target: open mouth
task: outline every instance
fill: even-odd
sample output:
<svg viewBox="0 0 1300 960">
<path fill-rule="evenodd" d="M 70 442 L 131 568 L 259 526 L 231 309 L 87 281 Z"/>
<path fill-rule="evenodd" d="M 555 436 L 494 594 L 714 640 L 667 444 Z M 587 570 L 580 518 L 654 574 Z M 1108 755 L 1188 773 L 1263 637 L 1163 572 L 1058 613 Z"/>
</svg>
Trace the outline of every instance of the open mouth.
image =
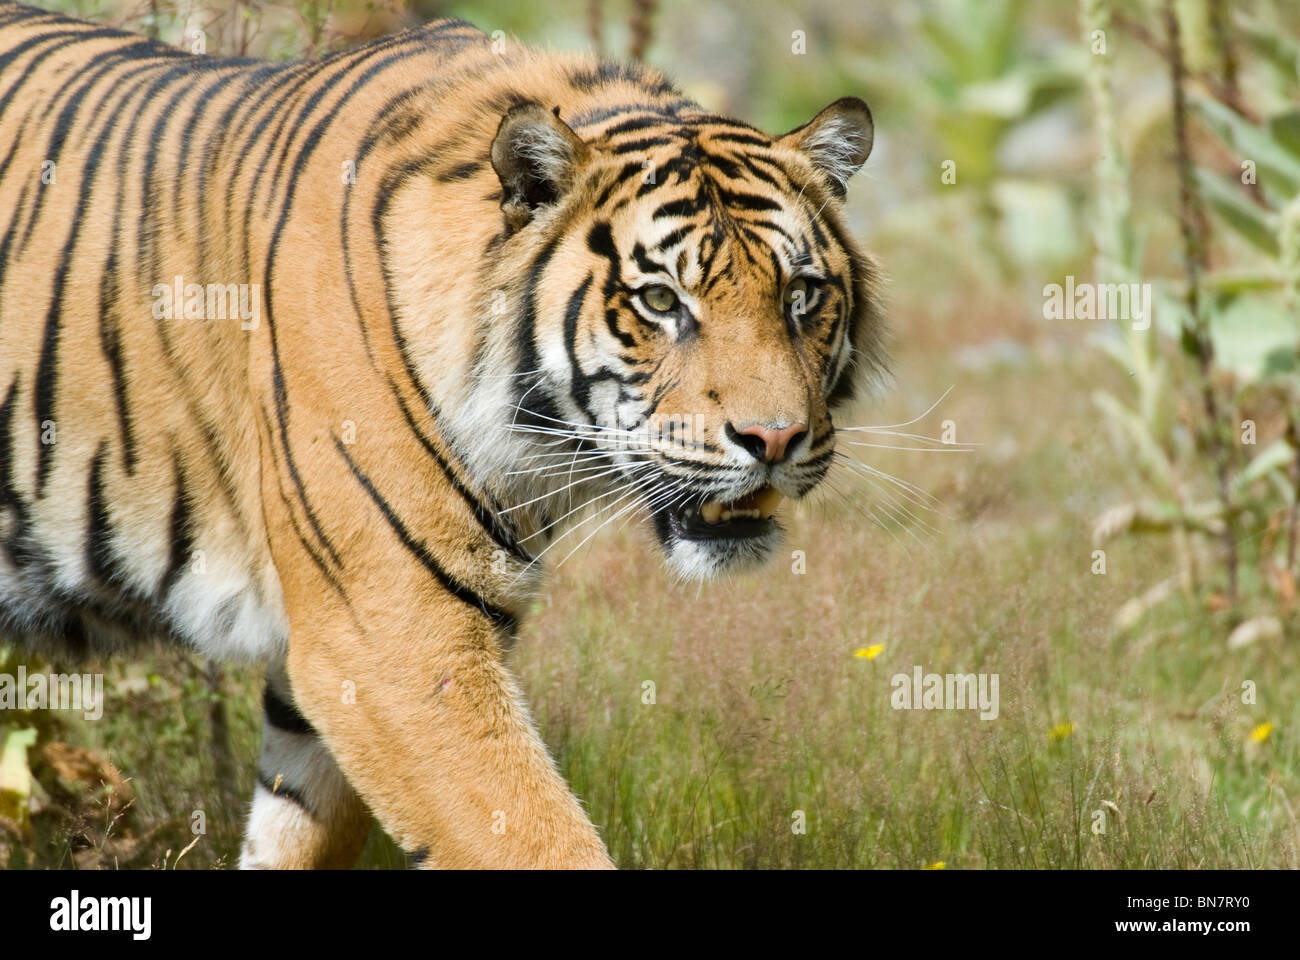
<svg viewBox="0 0 1300 960">
<path fill-rule="evenodd" d="M 670 511 L 669 518 L 674 533 L 678 538 L 692 540 L 721 539 L 744 539 L 762 536 L 774 527 L 773 513 L 783 498 L 781 493 L 770 487 L 764 487 L 737 500 L 729 502 L 711 501 L 686 504 Z"/>
</svg>

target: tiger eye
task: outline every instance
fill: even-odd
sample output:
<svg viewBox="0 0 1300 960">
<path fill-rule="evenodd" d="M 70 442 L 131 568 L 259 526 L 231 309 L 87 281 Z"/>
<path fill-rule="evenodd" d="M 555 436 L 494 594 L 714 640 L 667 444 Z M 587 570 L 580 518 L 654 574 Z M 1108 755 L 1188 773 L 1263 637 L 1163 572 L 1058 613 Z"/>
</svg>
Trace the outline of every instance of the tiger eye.
<svg viewBox="0 0 1300 960">
<path fill-rule="evenodd" d="M 654 311 L 664 313 L 671 311 L 677 306 L 678 300 L 677 296 L 668 286 L 656 285 L 645 289 L 641 295 L 644 302 Z"/>
<path fill-rule="evenodd" d="M 796 278 L 789 283 L 785 289 L 783 297 L 784 301 L 787 305 L 792 305 L 796 303 L 796 298 L 802 298 L 802 302 L 806 302 L 810 291 L 809 285 L 806 279 L 802 278 Z"/>
</svg>

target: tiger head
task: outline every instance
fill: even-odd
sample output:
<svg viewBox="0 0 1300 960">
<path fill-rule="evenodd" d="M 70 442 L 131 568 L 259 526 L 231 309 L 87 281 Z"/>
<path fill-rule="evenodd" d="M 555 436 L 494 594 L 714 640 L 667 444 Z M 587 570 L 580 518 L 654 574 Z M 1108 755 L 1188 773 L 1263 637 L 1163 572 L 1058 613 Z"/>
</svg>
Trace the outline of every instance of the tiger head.
<svg viewBox="0 0 1300 960">
<path fill-rule="evenodd" d="M 832 412 L 850 398 L 856 383 L 884 374 L 883 328 L 874 293 L 874 265 L 851 241 L 841 216 L 846 183 L 867 159 L 874 135 L 866 103 L 847 97 L 831 104 L 808 123 L 779 138 L 704 111 L 627 111 L 588 125 L 579 114 L 572 128 L 553 110 L 532 102 L 506 112 L 492 145 L 491 161 L 499 180 L 507 235 L 500 252 L 519 272 L 517 381 L 511 422 L 537 439 L 535 462 L 551 466 L 551 485 L 583 486 L 612 515 L 637 511 L 649 518 L 671 569 L 683 577 L 706 578 L 772 556 L 781 539 L 774 513 L 782 498 L 801 499 L 823 479 L 832 463 L 835 440 Z"/>
</svg>

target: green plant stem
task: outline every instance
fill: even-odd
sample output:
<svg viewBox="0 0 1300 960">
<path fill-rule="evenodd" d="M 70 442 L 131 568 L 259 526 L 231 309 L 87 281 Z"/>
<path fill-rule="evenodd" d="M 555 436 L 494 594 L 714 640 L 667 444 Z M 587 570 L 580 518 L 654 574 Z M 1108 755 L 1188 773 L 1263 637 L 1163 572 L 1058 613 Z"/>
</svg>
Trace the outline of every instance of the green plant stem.
<svg viewBox="0 0 1300 960">
<path fill-rule="evenodd" d="M 1220 70 L 1224 87 L 1234 99 L 1239 99 L 1238 72 L 1235 47 L 1232 42 L 1229 20 L 1230 12 L 1226 0 L 1210 0 L 1210 25 L 1214 41 L 1220 60 Z"/>
<path fill-rule="evenodd" d="M 588 0 L 586 26 L 594 49 L 597 55 L 604 55 L 603 31 L 603 0 Z"/>
<path fill-rule="evenodd" d="M 215 778 L 224 800 L 228 801 L 236 795 L 237 780 L 225 703 L 224 674 L 220 663 L 209 659 L 204 662 L 203 673 L 209 699 L 208 707 Z"/>
<path fill-rule="evenodd" d="M 1167 32 L 1167 43 L 1173 104 L 1173 118 L 1179 198 L 1178 219 L 1183 242 L 1187 281 L 1186 300 L 1189 317 L 1189 334 L 1200 373 L 1202 400 L 1207 420 L 1206 441 L 1214 461 L 1219 496 L 1225 507 L 1225 527 L 1222 538 L 1228 577 L 1228 598 L 1235 605 L 1238 595 L 1238 554 L 1235 529 L 1229 508 L 1229 466 L 1228 451 L 1223 439 L 1221 413 L 1213 381 L 1214 365 L 1214 349 L 1200 299 L 1200 278 L 1205 266 L 1205 254 L 1201 236 L 1204 226 L 1193 185 L 1192 164 L 1186 126 L 1185 71 L 1180 40 L 1179 23 L 1173 0 L 1166 0 L 1164 9 Z"/>
<path fill-rule="evenodd" d="M 1230 85 L 1219 78 L 1203 72 L 1194 76 L 1217 101 L 1229 107 L 1251 122 L 1257 124 L 1262 121 L 1261 115 L 1241 94 L 1240 90 L 1235 85 Z M 1129 15 L 1122 13 L 1116 13 L 1113 20 L 1141 43 L 1166 60 L 1170 59 L 1171 53 L 1147 27 Z M 1184 77 L 1188 75 L 1184 70 Z"/>
<path fill-rule="evenodd" d="M 1288 412 L 1287 431 L 1287 439 L 1293 450 L 1293 456 L 1289 472 L 1292 489 L 1292 502 L 1288 516 L 1286 568 L 1290 573 L 1294 571 L 1300 522 L 1300 430 L 1296 424 L 1300 414 L 1293 404 Z"/>
<path fill-rule="evenodd" d="M 630 38 L 629 55 L 632 60 L 642 61 L 652 39 L 652 21 L 657 5 L 657 0 L 633 0 L 630 22 Z"/>
</svg>

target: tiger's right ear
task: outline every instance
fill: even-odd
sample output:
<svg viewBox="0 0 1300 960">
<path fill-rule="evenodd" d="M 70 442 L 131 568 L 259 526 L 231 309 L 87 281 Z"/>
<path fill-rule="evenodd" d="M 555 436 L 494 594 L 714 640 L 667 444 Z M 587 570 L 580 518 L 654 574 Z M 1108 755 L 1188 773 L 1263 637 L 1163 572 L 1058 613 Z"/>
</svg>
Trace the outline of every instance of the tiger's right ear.
<svg viewBox="0 0 1300 960">
<path fill-rule="evenodd" d="M 574 183 L 577 171 L 589 156 L 590 148 L 558 117 L 558 107 L 552 111 L 535 102 L 514 106 L 504 115 L 491 147 L 491 163 L 502 185 L 503 195 L 501 206 L 509 229 L 513 232 L 529 221 L 538 207 L 556 202 Z"/>
<path fill-rule="evenodd" d="M 828 178 L 832 189 L 842 199 L 846 193 L 848 181 L 863 165 L 871 152 L 874 138 L 874 127 L 870 109 L 864 101 L 856 97 L 843 97 L 825 108 L 810 121 L 782 137 L 780 142 L 803 152 Z"/>
</svg>

